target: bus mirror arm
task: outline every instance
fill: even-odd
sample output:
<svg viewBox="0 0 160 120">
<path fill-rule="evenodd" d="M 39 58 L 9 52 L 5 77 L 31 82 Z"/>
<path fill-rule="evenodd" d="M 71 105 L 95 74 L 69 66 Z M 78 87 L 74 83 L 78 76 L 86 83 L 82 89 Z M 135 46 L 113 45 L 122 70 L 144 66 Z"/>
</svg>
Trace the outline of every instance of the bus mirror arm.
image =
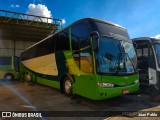
<svg viewBox="0 0 160 120">
<path fill-rule="evenodd" d="M 90 37 L 92 37 L 93 41 L 93 49 L 96 51 L 100 50 L 99 49 L 99 40 L 100 36 L 98 32 L 97 31 L 93 31 L 90 33 Z"/>
</svg>

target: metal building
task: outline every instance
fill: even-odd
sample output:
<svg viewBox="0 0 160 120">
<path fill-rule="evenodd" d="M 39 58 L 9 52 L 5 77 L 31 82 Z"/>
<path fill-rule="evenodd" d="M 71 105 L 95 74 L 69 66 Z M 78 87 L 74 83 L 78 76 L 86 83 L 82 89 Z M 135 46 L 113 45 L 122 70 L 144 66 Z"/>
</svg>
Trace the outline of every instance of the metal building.
<svg viewBox="0 0 160 120">
<path fill-rule="evenodd" d="M 1 10 L 0 11 L 0 56 L 10 56 L 12 55 L 19 56 L 22 51 L 36 42 L 37 42 L 48 36 L 51 32 L 54 32 L 59 29 L 60 26 L 62 21 L 59 19 L 47 18 L 45 17 L 32 15 L 19 13 L 9 11 Z"/>
</svg>

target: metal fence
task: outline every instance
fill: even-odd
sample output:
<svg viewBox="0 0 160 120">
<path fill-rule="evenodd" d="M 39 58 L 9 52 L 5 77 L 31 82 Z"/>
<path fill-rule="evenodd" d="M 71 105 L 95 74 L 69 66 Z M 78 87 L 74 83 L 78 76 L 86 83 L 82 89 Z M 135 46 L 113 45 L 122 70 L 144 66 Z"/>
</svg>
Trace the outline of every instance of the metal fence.
<svg viewBox="0 0 160 120">
<path fill-rule="evenodd" d="M 48 28 L 53 27 L 54 24 L 56 27 L 60 26 L 61 28 L 62 24 L 62 20 L 61 19 L 57 19 L 45 17 L 33 15 L 26 14 L 14 12 L 4 10 L 0 10 L 0 22 L 2 22 L 14 24 L 26 25 L 30 26 L 43 27 Z"/>
</svg>

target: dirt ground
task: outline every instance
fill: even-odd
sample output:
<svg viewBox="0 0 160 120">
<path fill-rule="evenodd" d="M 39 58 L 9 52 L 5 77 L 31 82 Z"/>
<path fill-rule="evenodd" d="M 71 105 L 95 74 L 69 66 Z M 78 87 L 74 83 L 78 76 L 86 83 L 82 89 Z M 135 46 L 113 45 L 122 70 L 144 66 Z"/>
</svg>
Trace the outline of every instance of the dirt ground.
<svg viewBox="0 0 160 120">
<path fill-rule="evenodd" d="M 139 93 L 130 95 L 125 95 L 123 96 L 110 99 L 101 101 L 93 101 L 79 96 L 75 96 L 71 98 L 66 96 L 63 94 L 61 94 L 59 90 L 49 87 L 42 85 L 36 84 L 28 85 L 23 82 L 15 81 L 9 82 L 5 82 L 1 80 L 0 81 L 0 112 L 7 111 L 22 111 L 20 112 L 27 111 L 52 111 L 52 113 L 48 112 L 48 114 L 53 114 L 53 110 L 54 111 L 71 111 L 70 113 L 64 113 L 68 114 L 68 118 L 67 115 L 63 117 L 55 116 L 54 118 L 53 116 L 49 117 L 36 118 L 38 120 L 61 120 L 65 119 L 72 120 L 98 120 L 104 120 L 102 119 L 109 120 L 126 120 L 130 119 L 141 120 L 141 119 L 148 120 L 157 120 L 160 118 L 158 117 L 139 117 L 132 115 L 131 115 L 124 117 L 115 115 L 111 116 L 103 117 L 91 115 L 93 113 L 90 111 L 97 111 L 101 112 L 106 111 L 147 111 L 149 112 L 160 111 L 160 101 L 156 98 L 154 101 L 152 97 L 148 95 L 143 93 Z M 71 117 L 72 115 L 69 115 L 72 112 L 72 114 L 76 111 L 79 111 L 75 114 L 82 114 L 83 117 L 78 116 Z M 24 119 L 29 120 L 35 120 L 35 118 L 23 118 Z M 11 118 L 11 119 L 15 120 L 22 119 L 22 118 Z M 160 112 L 158 113 L 160 116 Z M 83 112 L 78 112 L 81 111 Z"/>
</svg>

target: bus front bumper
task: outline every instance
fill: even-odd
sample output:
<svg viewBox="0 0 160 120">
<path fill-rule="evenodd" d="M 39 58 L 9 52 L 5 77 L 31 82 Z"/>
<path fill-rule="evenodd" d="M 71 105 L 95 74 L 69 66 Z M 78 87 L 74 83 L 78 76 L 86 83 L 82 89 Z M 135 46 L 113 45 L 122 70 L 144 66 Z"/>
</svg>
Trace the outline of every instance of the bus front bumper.
<svg viewBox="0 0 160 120">
<path fill-rule="evenodd" d="M 95 100 L 102 100 L 111 98 L 124 95 L 124 94 L 128 94 L 137 92 L 139 89 L 139 83 L 135 83 L 137 84 L 128 85 L 130 86 L 119 87 L 107 88 L 101 87 L 100 86 L 98 91 L 95 95 L 94 101 Z"/>
</svg>

